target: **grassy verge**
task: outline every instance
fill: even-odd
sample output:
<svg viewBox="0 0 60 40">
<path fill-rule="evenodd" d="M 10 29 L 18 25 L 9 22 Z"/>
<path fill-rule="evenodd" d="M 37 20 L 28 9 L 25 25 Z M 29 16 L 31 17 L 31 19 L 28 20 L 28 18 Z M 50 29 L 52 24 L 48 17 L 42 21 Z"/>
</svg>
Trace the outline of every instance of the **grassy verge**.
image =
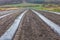
<svg viewBox="0 0 60 40">
<path fill-rule="evenodd" d="M 38 10 L 45 10 L 57 12 L 60 12 L 60 6 L 59 5 L 51 4 L 46 5 L 42 4 L 36 7 L 30 7 L 35 9 Z"/>
<path fill-rule="evenodd" d="M 55 4 L 46 4 L 48 5 L 44 4 L 35 4 L 27 3 L 29 4 L 25 3 L 27 4 L 13 4 L 0 6 L 0 10 L 4 10 L 8 8 L 32 8 L 38 10 L 45 10 L 57 12 L 60 12 L 60 6 Z"/>
</svg>

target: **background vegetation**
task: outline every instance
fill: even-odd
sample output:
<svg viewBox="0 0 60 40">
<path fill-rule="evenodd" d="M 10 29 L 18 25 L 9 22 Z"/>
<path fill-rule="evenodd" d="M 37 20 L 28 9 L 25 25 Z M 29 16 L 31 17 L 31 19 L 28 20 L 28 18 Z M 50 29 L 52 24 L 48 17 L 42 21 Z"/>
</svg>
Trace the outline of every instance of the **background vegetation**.
<svg viewBox="0 0 60 40">
<path fill-rule="evenodd" d="M 8 8 L 30 8 L 38 10 L 44 10 L 51 11 L 60 12 L 60 5 L 54 4 L 36 4 L 26 3 L 24 4 L 14 4 L 4 5 L 0 6 L 0 10 L 4 10 Z"/>
</svg>

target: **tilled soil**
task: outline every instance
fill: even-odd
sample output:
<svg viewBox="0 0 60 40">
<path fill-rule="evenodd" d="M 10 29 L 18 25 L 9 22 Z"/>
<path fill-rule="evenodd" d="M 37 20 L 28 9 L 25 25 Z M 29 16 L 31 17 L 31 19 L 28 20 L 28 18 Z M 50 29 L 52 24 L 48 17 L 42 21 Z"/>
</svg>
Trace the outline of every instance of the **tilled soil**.
<svg viewBox="0 0 60 40">
<path fill-rule="evenodd" d="M 18 31 L 15 36 L 14 40 L 60 40 L 60 36 L 55 33 L 54 32 L 53 30 L 49 28 L 49 26 L 44 23 L 39 17 L 30 10 L 26 13 L 26 14 L 23 20 L 21 25 L 19 26 Z"/>
<path fill-rule="evenodd" d="M 60 15 L 48 12 L 41 11 L 37 11 L 40 13 L 45 16 L 45 17 L 49 19 L 55 23 L 59 25 L 60 25 Z"/>
<path fill-rule="evenodd" d="M 14 21 L 17 17 L 17 16 L 21 14 L 23 12 L 16 12 L 18 13 L 13 13 L 9 15 L 7 15 L 7 16 L 0 19 L 0 36 L 1 36 L 5 33 L 7 29 L 9 29 L 11 25 L 12 25 Z"/>
<path fill-rule="evenodd" d="M 2 11 L 0 12 L 0 16 L 1 16 L 12 13 L 13 12 L 18 10 L 10 10 L 8 11 Z"/>
</svg>

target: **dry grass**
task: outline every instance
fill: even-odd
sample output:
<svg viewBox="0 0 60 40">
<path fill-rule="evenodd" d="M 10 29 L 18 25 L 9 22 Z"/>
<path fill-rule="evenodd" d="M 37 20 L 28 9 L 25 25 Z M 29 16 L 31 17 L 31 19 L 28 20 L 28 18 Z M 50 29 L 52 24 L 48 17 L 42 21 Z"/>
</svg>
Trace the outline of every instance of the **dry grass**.
<svg viewBox="0 0 60 40">
<path fill-rule="evenodd" d="M 0 8 L 0 11 L 12 10 L 17 10 L 19 8 Z"/>
</svg>

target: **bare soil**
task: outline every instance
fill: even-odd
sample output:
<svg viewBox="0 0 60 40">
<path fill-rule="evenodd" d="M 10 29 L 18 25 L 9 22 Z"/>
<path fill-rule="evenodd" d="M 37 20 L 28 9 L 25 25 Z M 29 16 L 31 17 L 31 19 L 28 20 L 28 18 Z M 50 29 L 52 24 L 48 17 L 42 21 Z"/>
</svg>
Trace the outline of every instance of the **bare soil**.
<svg viewBox="0 0 60 40">
<path fill-rule="evenodd" d="M 17 32 L 13 40 L 60 40 L 60 36 L 57 34 L 46 24 L 35 14 L 30 10 L 26 13 L 26 14 L 20 26 L 19 27 Z"/>
<path fill-rule="evenodd" d="M 16 12 L 18 13 L 13 13 L 9 15 L 7 15 L 7 16 L 0 19 L 0 36 L 2 36 L 6 31 L 7 30 L 8 30 L 13 23 L 14 21 L 22 12 Z"/>
<path fill-rule="evenodd" d="M 7 10 L 9 11 L 5 10 L 7 11 L 0 11 L 0 16 L 1 16 L 12 13 L 12 11 L 16 11 L 14 10 Z"/>
<path fill-rule="evenodd" d="M 40 13 L 53 22 L 60 26 L 60 15 L 48 12 L 41 11 L 37 11 Z"/>
</svg>

